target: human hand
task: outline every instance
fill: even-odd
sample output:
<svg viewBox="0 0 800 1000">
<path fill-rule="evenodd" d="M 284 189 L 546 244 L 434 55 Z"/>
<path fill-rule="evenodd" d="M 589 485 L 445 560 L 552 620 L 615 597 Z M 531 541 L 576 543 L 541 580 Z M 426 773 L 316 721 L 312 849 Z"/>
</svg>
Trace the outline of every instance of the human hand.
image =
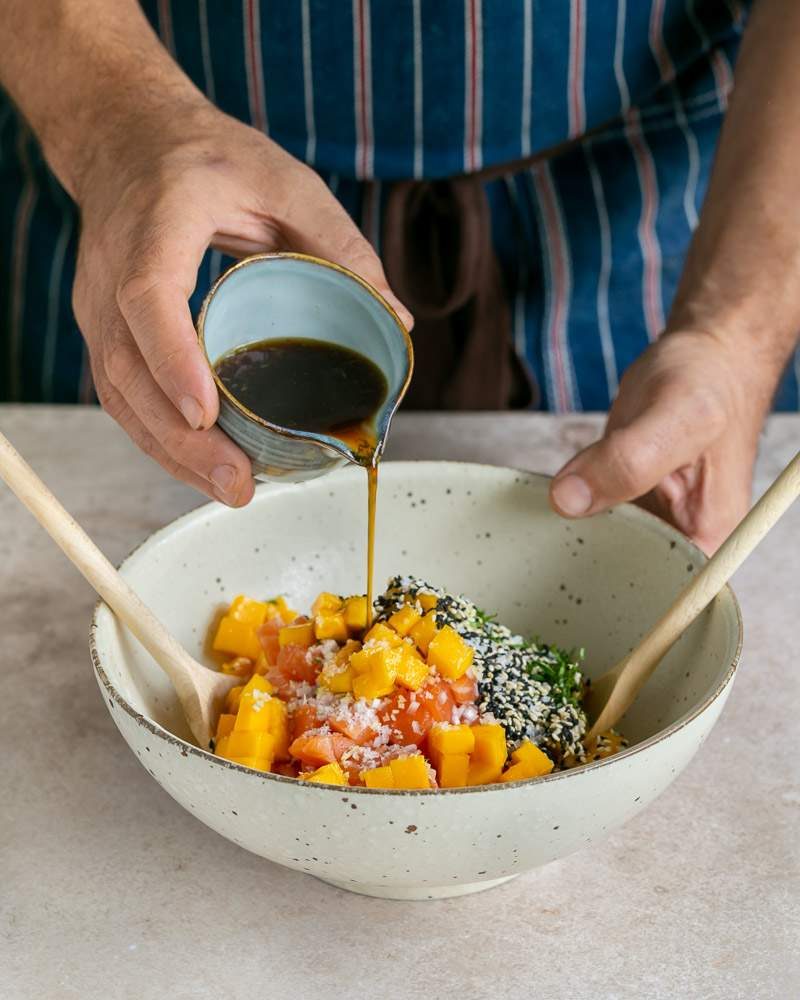
<svg viewBox="0 0 800 1000">
<path fill-rule="evenodd" d="M 106 411 L 118 421 L 137 445 L 177 478 L 234 507 L 246 504 L 252 496 L 253 484 L 248 457 L 214 424 L 218 413 L 218 392 L 198 344 L 188 304 L 202 258 L 209 245 L 237 257 L 265 250 L 291 249 L 334 260 L 352 269 L 376 287 L 410 326 L 411 316 L 392 295 L 377 256 L 323 182 L 313 172 L 259 132 L 227 116 L 199 97 L 187 106 L 172 106 L 114 121 L 97 144 L 98 155 L 82 170 L 73 187 L 81 213 L 81 234 L 73 300 L 74 312 L 89 349 L 97 396 Z"/>
<path fill-rule="evenodd" d="M 741 343 L 693 330 L 667 333 L 653 345 L 625 372 L 602 439 L 584 450 L 562 468 L 551 484 L 551 503 L 560 514 L 575 517 L 593 514 L 620 502 L 634 500 L 675 525 L 710 555 L 719 546 L 750 507 L 752 476 L 758 439 L 778 379 L 772 362 L 763 363 L 755 349 L 747 351 Z"/>
</svg>

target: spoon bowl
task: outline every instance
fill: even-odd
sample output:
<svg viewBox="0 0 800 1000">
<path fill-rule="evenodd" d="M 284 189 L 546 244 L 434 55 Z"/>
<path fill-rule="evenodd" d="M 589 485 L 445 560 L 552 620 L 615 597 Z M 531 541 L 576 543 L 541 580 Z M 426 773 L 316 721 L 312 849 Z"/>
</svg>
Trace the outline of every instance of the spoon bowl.
<svg viewBox="0 0 800 1000">
<path fill-rule="evenodd" d="M 238 682 L 237 678 L 209 669 L 190 656 L 91 540 L 4 436 L 0 432 L 0 476 L 109 607 L 128 628 L 166 676 L 174 691 L 192 736 L 200 747 L 208 747 L 225 695 Z"/>
</svg>

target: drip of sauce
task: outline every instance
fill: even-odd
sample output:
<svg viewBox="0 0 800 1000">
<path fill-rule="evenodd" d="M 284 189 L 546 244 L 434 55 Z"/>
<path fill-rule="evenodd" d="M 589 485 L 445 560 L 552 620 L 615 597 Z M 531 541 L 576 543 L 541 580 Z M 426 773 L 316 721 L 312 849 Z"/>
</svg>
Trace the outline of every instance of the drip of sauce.
<svg viewBox="0 0 800 1000">
<path fill-rule="evenodd" d="M 356 457 L 359 465 L 364 465 L 367 473 L 367 501 L 368 521 L 367 544 L 367 581 L 366 586 L 367 608 L 367 628 L 371 627 L 373 616 L 374 549 L 379 463 L 375 453 L 377 439 L 374 429 L 359 424 L 352 427 L 336 429 L 334 435 L 347 444 Z"/>
<path fill-rule="evenodd" d="M 282 338 L 254 342 L 224 356 L 215 364 L 217 375 L 232 395 L 250 411 L 265 420 L 286 428 L 320 433 L 338 438 L 350 449 L 357 464 L 366 467 L 368 486 L 367 593 L 368 626 L 372 621 L 372 606 L 375 520 L 378 478 L 377 438 L 374 421 L 388 391 L 387 380 L 377 365 L 360 353 L 336 344 L 304 338 Z"/>
<path fill-rule="evenodd" d="M 373 615 L 373 592 L 375 521 L 377 499 L 378 477 L 378 461 L 367 467 L 368 487 L 368 528 L 367 551 L 367 627 L 371 628 Z"/>
</svg>

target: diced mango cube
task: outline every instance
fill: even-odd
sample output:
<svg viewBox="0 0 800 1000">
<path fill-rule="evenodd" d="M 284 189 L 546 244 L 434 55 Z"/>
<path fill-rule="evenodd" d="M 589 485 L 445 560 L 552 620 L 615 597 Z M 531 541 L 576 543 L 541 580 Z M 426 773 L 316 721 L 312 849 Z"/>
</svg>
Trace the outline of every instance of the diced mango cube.
<svg viewBox="0 0 800 1000">
<path fill-rule="evenodd" d="M 479 761 L 475 761 L 471 759 L 467 776 L 467 785 L 482 785 L 494 783 L 500 780 L 502 773 L 502 766 L 499 767 L 491 763 Z"/>
<path fill-rule="evenodd" d="M 239 707 L 241 695 L 244 689 L 244 685 L 239 685 L 230 689 L 226 696 L 225 703 L 225 709 L 227 713 L 230 713 L 235 715 Z"/>
<path fill-rule="evenodd" d="M 280 629 L 278 635 L 280 648 L 291 644 L 306 647 L 313 645 L 315 641 L 315 632 L 314 625 L 310 622 L 286 626 Z"/>
<path fill-rule="evenodd" d="M 215 754 L 221 757 L 226 757 L 227 753 L 227 748 L 229 736 L 225 735 L 215 740 Z"/>
<path fill-rule="evenodd" d="M 439 724 L 434 726 L 430 731 L 428 739 L 430 748 L 441 754 L 471 754 L 475 746 L 475 738 L 473 729 L 469 726 L 464 724 L 447 726 Z"/>
<path fill-rule="evenodd" d="M 416 624 L 409 631 L 409 635 L 423 654 L 427 654 L 431 642 L 437 633 L 436 616 L 435 611 L 431 610 Z"/>
<path fill-rule="evenodd" d="M 286 703 L 278 698 L 272 698 L 261 710 L 267 712 L 269 724 L 268 730 L 276 739 L 274 755 L 277 760 L 285 760 L 289 758 L 288 750 L 290 741 L 289 736 L 288 711 Z"/>
<path fill-rule="evenodd" d="M 380 697 L 391 692 L 395 682 L 414 690 L 422 686 L 428 674 L 428 667 L 409 645 L 398 639 L 397 645 L 388 646 L 378 637 L 378 645 L 368 645 L 352 655 L 350 661 L 354 675 L 353 690 L 356 697 Z M 357 693 L 380 689 L 380 694 Z M 359 677 L 369 678 L 369 682 L 359 682 Z"/>
<path fill-rule="evenodd" d="M 389 628 L 385 623 L 379 622 L 374 625 L 365 635 L 363 639 L 364 644 L 372 643 L 378 645 L 399 646 L 402 640 L 393 629 Z"/>
<path fill-rule="evenodd" d="M 263 649 L 261 650 L 254 666 L 254 671 L 256 674 L 263 675 L 267 672 L 269 665 L 266 655 Z"/>
<path fill-rule="evenodd" d="M 343 668 L 336 664 L 334 664 L 329 667 L 324 668 L 318 676 L 318 684 L 326 688 L 335 694 L 342 694 L 351 692 L 353 688 L 353 672 L 352 668 L 349 664 Z"/>
<path fill-rule="evenodd" d="M 316 614 L 314 618 L 314 631 L 317 640 L 333 639 L 338 642 L 345 642 L 348 636 L 348 631 L 343 612 L 325 612 Z"/>
<path fill-rule="evenodd" d="M 397 674 L 397 657 L 395 650 L 381 646 L 362 649 L 351 656 L 350 662 L 353 674 L 353 693 L 356 698 L 365 698 L 369 700 L 385 696 L 393 690 Z"/>
<path fill-rule="evenodd" d="M 347 785 L 348 781 L 347 777 L 341 767 L 337 762 L 333 762 L 324 765 L 312 772 L 308 773 L 301 773 L 298 777 L 309 782 L 333 785 Z"/>
<path fill-rule="evenodd" d="M 281 699 L 276 697 L 271 697 L 263 706 L 262 711 L 266 712 L 270 721 L 269 731 L 277 733 L 288 724 L 288 704 Z"/>
<path fill-rule="evenodd" d="M 267 699 L 271 700 L 271 696 L 265 695 L 261 698 L 243 694 L 241 698 L 234 726 L 234 731 L 269 731 L 271 727 L 271 716 L 263 709 Z"/>
<path fill-rule="evenodd" d="M 443 788 L 466 787 L 470 763 L 469 755 L 465 753 L 447 753 L 442 754 L 437 765 L 437 773 L 439 786 Z"/>
<path fill-rule="evenodd" d="M 343 611 L 346 625 L 351 632 L 360 632 L 367 628 L 367 601 L 366 596 L 354 596 L 347 598 L 344 604 Z"/>
<path fill-rule="evenodd" d="M 510 758 L 513 763 L 533 762 L 541 752 L 530 740 L 523 740 L 516 749 L 511 752 Z"/>
<path fill-rule="evenodd" d="M 237 657 L 232 660 L 224 662 L 221 667 L 221 672 L 225 674 L 249 678 L 253 672 L 255 666 L 253 661 L 245 657 Z"/>
<path fill-rule="evenodd" d="M 499 780 L 507 758 L 507 749 L 505 731 L 502 725 L 496 723 L 476 725 L 472 729 L 475 741 L 475 746 L 470 761 L 470 767 L 467 780 L 469 785 L 481 785 L 495 782 Z"/>
<path fill-rule="evenodd" d="M 228 736 L 225 757 L 234 758 L 257 757 L 272 760 L 275 752 L 276 739 L 273 734 L 265 731 L 234 731 Z"/>
<path fill-rule="evenodd" d="M 238 657 L 246 657 L 252 661 L 256 660 L 261 649 L 254 626 L 226 615 L 220 621 L 212 646 L 215 651 L 231 654 Z"/>
<path fill-rule="evenodd" d="M 524 764 L 527 769 L 532 772 L 531 776 L 549 773 L 553 768 L 554 764 L 547 754 L 529 740 L 524 740 L 511 755 L 511 760 L 516 764 Z"/>
<path fill-rule="evenodd" d="M 367 788 L 375 788 L 390 789 L 395 787 L 394 775 L 390 766 L 386 765 L 360 772 L 361 776 Z"/>
<path fill-rule="evenodd" d="M 417 593 L 417 600 L 424 612 L 428 612 L 436 608 L 438 601 L 437 595 L 424 592 Z"/>
<path fill-rule="evenodd" d="M 553 770 L 554 765 L 552 760 L 541 750 L 529 741 L 525 741 L 512 753 L 511 758 L 514 762 L 500 777 L 500 782 L 505 782 L 532 778 L 548 774 Z"/>
<path fill-rule="evenodd" d="M 348 693 L 352 691 L 353 670 L 350 661 L 353 654 L 361 650 L 361 643 L 353 640 L 348 640 L 342 648 L 335 654 L 332 663 L 327 664 L 318 677 L 318 683 L 327 688 L 332 692 L 339 694 Z"/>
<path fill-rule="evenodd" d="M 468 670 L 472 663 L 474 655 L 474 649 L 450 626 L 446 624 L 436 635 L 430 643 L 428 650 L 428 664 L 434 667 L 445 677 L 451 680 L 455 680 L 459 678 Z"/>
<path fill-rule="evenodd" d="M 421 753 L 391 760 L 389 764 L 394 780 L 395 788 L 402 789 L 427 789 L 431 787 L 428 766 Z"/>
<path fill-rule="evenodd" d="M 405 637 L 413 627 L 420 621 L 422 616 L 411 605 L 405 605 L 389 617 L 388 621 L 388 625 L 396 631 L 401 637 Z"/>
<path fill-rule="evenodd" d="M 352 655 L 362 649 L 362 644 L 356 640 L 349 639 L 345 644 L 334 656 L 334 662 L 338 665 L 348 664 Z"/>
<path fill-rule="evenodd" d="M 232 762 L 257 770 L 268 772 L 271 771 L 272 765 L 270 758 L 256 757 L 228 757 Z"/>
<path fill-rule="evenodd" d="M 279 699 L 272 699 L 273 687 L 265 678 L 255 673 L 243 690 L 240 698 L 238 710 L 234 727 L 234 731 L 268 731 L 272 729 L 274 722 L 276 709 L 270 703 L 274 700 L 278 706 L 277 711 L 287 711 Z"/>
<path fill-rule="evenodd" d="M 236 716 L 231 713 L 221 713 L 218 722 L 215 738 L 215 744 L 224 737 L 228 736 L 232 732 Z"/>
<path fill-rule="evenodd" d="M 255 691 L 265 692 L 267 694 L 273 694 L 275 689 L 272 683 L 264 677 L 259 675 L 252 676 L 243 689 L 243 693 L 251 694 Z"/>
<path fill-rule="evenodd" d="M 527 772 L 525 765 L 520 763 L 510 765 L 501 775 L 498 780 L 503 783 L 520 780 L 524 780 L 531 777 Z"/>
<path fill-rule="evenodd" d="M 426 663 L 409 644 L 405 643 L 392 652 L 396 658 L 396 682 L 411 690 L 417 690 L 422 687 L 429 674 L 429 669 Z"/>
<path fill-rule="evenodd" d="M 342 606 L 342 599 L 338 596 L 328 592 L 322 592 L 316 598 L 312 606 L 312 615 L 316 616 L 320 614 L 334 613 L 339 611 Z"/>
<path fill-rule="evenodd" d="M 353 677 L 352 684 L 352 695 L 357 699 L 361 698 L 370 701 L 383 697 L 391 693 L 394 688 L 394 673 L 386 669 L 378 669 Z"/>
<path fill-rule="evenodd" d="M 231 604 L 227 614 L 235 620 L 256 628 L 263 624 L 268 617 L 269 605 L 265 602 L 258 601 L 243 595 L 237 595 Z"/>
<path fill-rule="evenodd" d="M 500 771 L 505 763 L 507 755 L 507 747 L 505 731 L 504 727 L 498 723 L 483 724 L 472 727 L 474 742 L 474 748 L 472 756 L 472 763 L 480 762 L 493 765 Z"/>
<path fill-rule="evenodd" d="M 298 612 L 289 606 L 284 596 L 280 596 L 273 602 L 271 602 L 273 607 L 276 609 L 284 623 L 289 624 L 295 620 L 298 616 Z"/>
<path fill-rule="evenodd" d="M 350 664 L 354 675 L 359 675 L 369 673 L 375 665 L 384 662 L 386 658 L 387 649 L 379 647 L 365 647 L 360 650 L 352 654 L 350 658 Z"/>
</svg>

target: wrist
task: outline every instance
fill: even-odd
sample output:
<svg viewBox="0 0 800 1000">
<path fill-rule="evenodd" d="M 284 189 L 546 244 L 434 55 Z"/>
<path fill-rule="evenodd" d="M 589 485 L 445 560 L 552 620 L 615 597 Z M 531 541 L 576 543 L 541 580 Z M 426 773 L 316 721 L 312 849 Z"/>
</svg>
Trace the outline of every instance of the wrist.
<svg viewBox="0 0 800 1000">
<path fill-rule="evenodd" d="M 661 341 L 673 343 L 680 341 L 679 355 L 683 364 L 690 364 L 698 356 L 709 359 L 711 364 L 707 371 L 713 373 L 713 380 L 726 387 L 731 412 L 755 414 L 760 423 L 770 411 L 775 393 L 790 353 L 773 339 L 759 339 L 736 323 L 726 326 L 719 321 L 706 326 L 678 324 L 671 317 Z"/>
<path fill-rule="evenodd" d="M 764 381 L 776 384 L 797 344 L 800 327 L 800 287 L 792 274 L 786 274 L 786 267 L 770 266 L 769 262 L 754 267 L 737 281 L 730 271 L 719 276 L 712 267 L 700 275 L 692 268 L 690 259 L 669 314 L 666 332 L 697 331 L 716 340 L 724 350 L 755 365 L 752 375 Z"/>
</svg>

